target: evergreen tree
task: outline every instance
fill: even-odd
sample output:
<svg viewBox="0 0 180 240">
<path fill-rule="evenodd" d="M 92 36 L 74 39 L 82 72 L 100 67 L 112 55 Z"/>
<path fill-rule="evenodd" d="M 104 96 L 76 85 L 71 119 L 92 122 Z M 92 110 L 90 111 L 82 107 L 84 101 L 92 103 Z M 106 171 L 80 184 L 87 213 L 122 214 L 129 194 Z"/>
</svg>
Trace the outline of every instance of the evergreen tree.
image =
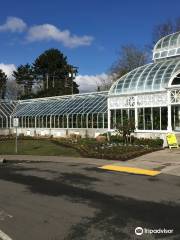
<svg viewBox="0 0 180 240">
<path fill-rule="evenodd" d="M 32 89 L 34 82 L 34 76 L 32 67 L 28 64 L 24 65 L 20 65 L 17 69 L 17 70 L 13 72 L 13 75 L 17 84 L 22 87 L 22 89 L 20 95 L 21 95 L 20 98 L 32 98 L 33 96 Z"/>
<path fill-rule="evenodd" d="M 67 63 L 67 57 L 66 57 L 57 49 L 49 49 L 43 53 L 37 58 L 33 64 L 34 74 L 35 79 L 36 83 L 40 85 L 43 89 L 38 92 L 38 96 L 41 97 L 71 94 L 79 92 L 78 87 L 78 85 L 74 82 L 75 74 L 77 73 L 77 69 Z M 70 77 L 69 75 L 70 72 Z"/>
<path fill-rule="evenodd" d="M 5 98 L 6 90 L 7 79 L 7 75 L 0 69 L 0 98 L 3 99 Z"/>
</svg>

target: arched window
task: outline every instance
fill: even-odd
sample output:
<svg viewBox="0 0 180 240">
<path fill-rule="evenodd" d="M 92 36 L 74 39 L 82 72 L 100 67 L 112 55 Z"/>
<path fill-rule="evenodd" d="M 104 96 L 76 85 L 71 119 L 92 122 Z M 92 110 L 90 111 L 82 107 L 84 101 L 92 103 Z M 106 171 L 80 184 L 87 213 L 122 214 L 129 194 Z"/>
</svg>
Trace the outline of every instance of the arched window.
<svg viewBox="0 0 180 240">
<path fill-rule="evenodd" d="M 178 74 L 173 80 L 171 84 L 172 85 L 180 85 L 180 74 Z"/>
</svg>

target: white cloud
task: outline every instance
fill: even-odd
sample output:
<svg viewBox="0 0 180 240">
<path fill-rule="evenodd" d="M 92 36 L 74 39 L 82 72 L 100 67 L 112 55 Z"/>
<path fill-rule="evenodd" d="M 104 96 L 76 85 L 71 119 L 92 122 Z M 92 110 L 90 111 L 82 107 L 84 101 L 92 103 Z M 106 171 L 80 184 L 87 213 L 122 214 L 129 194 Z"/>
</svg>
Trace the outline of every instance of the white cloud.
<svg viewBox="0 0 180 240">
<path fill-rule="evenodd" d="M 16 17 L 8 17 L 6 21 L 3 25 L 0 25 L 0 31 L 4 31 L 17 32 L 23 32 L 27 27 L 26 23 L 21 19 Z"/>
<path fill-rule="evenodd" d="M 15 17 L 8 17 L 5 23 L 1 25 L 0 26 L 0 32 L 22 32 L 26 31 L 26 35 L 25 37 L 28 42 L 45 41 L 49 40 L 53 40 L 59 42 L 60 42 L 65 46 L 71 48 L 77 47 L 80 46 L 90 46 L 94 38 L 91 36 L 86 35 L 80 36 L 74 35 L 68 30 L 62 30 L 51 24 L 45 24 L 32 26 L 28 27 L 26 23 L 21 18 Z"/>
<path fill-rule="evenodd" d="M 92 36 L 86 36 L 88 35 L 80 36 L 72 35 L 69 30 L 65 30 L 63 31 L 59 29 L 55 26 L 50 24 L 45 24 L 41 25 L 36 25 L 32 27 L 29 28 L 27 36 L 27 40 L 30 42 L 48 40 L 54 40 L 62 43 L 64 46 L 72 48 L 84 45 L 89 46 L 87 45 L 91 45 L 93 38 Z"/>
<path fill-rule="evenodd" d="M 0 69 L 4 71 L 8 77 L 11 77 L 14 70 L 16 70 L 16 66 L 13 64 L 8 64 L 0 63 Z"/>
<path fill-rule="evenodd" d="M 97 75 L 81 75 L 77 76 L 75 80 L 79 87 L 80 92 L 92 92 L 97 90 L 97 86 L 104 84 L 106 84 L 110 82 L 111 81 L 111 77 L 108 75 L 104 73 Z"/>
</svg>

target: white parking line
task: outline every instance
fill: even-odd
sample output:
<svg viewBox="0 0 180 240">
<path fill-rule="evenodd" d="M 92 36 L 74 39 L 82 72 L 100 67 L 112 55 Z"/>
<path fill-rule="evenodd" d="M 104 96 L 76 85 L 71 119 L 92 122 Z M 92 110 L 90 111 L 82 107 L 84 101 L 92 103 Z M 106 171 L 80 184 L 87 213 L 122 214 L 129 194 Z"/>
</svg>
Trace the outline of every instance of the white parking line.
<svg viewBox="0 0 180 240">
<path fill-rule="evenodd" d="M 11 238 L 6 234 L 0 230 L 0 240 L 12 240 L 12 238 Z"/>
</svg>

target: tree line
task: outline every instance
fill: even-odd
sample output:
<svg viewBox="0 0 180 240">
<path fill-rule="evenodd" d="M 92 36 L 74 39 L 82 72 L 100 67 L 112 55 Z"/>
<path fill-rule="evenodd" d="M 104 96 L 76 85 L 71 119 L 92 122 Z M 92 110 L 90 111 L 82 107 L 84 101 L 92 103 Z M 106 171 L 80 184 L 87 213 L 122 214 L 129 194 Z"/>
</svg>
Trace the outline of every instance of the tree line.
<svg viewBox="0 0 180 240">
<path fill-rule="evenodd" d="M 32 64 L 19 65 L 15 71 L 14 70 L 12 75 L 15 81 L 16 85 L 17 99 L 27 99 L 39 97 L 44 97 L 64 95 L 73 94 L 79 93 L 78 86 L 74 80 L 76 75 L 78 71 L 77 68 L 71 65 L 67 61 L 67 57 L 61 52 L 57 49 L 49 49 L 44 52 L 39 56 L 35 60 Z M 6 90 L 7 78 L 6 74 L 2 70 L 0 71 L 1 93 L 1 98 L 4 99 L 6 94 Z"/>
</svg>

